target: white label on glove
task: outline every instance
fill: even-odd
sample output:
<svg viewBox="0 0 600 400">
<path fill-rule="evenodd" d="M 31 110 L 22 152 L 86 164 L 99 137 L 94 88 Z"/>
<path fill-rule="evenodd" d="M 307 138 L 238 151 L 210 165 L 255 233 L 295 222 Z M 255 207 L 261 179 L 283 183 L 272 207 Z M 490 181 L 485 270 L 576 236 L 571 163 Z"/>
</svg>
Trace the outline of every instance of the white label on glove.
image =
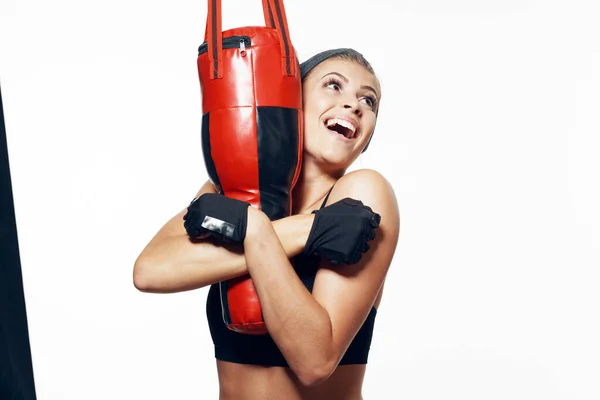
<svg viewBox="0 0 600 400">
<path fill-rule="evenodd" d="M 207 215 L 201 225 L 204 228 L 210 231 L 221 235 L 228 238 L 232 238 L 236 227 L 232 224 L 213 217 Z"/>
</svg>

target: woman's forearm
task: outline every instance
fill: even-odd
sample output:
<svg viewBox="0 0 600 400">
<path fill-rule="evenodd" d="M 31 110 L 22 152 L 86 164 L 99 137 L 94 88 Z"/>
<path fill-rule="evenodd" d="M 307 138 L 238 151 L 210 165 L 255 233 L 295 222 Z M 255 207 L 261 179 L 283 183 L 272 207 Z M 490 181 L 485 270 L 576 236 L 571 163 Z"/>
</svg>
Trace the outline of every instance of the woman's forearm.
<svg viewBox="0 0 600 400">
<path fill-rule="evenodd" d="M 244 251 L 247 267 L 259 297 L 265 321 L 270 334 L 286 359 L 290 367 L 296 374 L 301 382 L 307 385 L 318 383 L 328 375 L 332 335 L 331 321 L 326 311 L 313 297 L 299 278 L 289 262 L 284 248 L 277 239 L 277 234 L 266 218 L 253 213 L 254 218 L 249 219 L 249 228 L 244 245 Z"/>
<path fill-rule="evenodd" d="M 170 293 L 196 289 L 218 282 L 234 278 L 248 273 L 242 246 L 220 244 L 213 239 L 205 239 L 198 242 L 192 242 L 185 233 L 153 239 L 136 261 L 134 268 L 134 284 L 140 291 L 159 293 Z M 314 216 L 310 215 L 295 215 L 271 222 L 272 229 L 275 233 L 286 256 L 286 260 L 300 253 L 304 248 Z"/>
</svg>

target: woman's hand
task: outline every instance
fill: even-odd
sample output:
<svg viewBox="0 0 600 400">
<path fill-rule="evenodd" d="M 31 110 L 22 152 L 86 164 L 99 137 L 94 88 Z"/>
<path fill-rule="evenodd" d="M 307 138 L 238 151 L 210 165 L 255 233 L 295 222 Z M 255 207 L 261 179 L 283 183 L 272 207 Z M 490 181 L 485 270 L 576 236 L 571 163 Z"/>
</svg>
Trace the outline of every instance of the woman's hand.
<svg viewBox="0 0 600 400">
<path fill-rule="evenodd" d="M 201 239 L 212 236 L 221 241 L 238 244 L 242 244 L 246 235 L 247 223 L 247 211 L 249 207 L 249 203 L 214 193 L 206 193 L 194 199 L 189 206 L 187 212 L 184 216 L 184 226 L 189 237 L 193 240 Z"/>
<path fill-rule="evenodd" d="M 365 205 L 361 201 L 346 197 L 334 203 L 314 212 L 316 216 L 305 247 L 304 253 L 308 255 L 316 255 L 326 259 L 335 264 L 357 264 L 370 247 L 369 242 L 375 238 L 375 230 L 379 227 L 381 216 Z"/>
</svg>

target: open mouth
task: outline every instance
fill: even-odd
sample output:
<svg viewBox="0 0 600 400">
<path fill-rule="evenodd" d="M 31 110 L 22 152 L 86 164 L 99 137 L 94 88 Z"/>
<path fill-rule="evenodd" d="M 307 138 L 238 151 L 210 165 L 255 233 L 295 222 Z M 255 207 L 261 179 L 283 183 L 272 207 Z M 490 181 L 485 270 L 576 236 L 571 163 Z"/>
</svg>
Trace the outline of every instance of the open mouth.
<svg viewBox="0 0 600 400">
<path fill-rule="evenodd" d="M 357 129 L 355 125 L 350 122 L 343 119 L 337 118 L 330 118 L 325 121 L 325 124 L 328 129 L 337 133 L 343 136 L 348 139 L 354 139 L 357 133 Z"/>
</svg>

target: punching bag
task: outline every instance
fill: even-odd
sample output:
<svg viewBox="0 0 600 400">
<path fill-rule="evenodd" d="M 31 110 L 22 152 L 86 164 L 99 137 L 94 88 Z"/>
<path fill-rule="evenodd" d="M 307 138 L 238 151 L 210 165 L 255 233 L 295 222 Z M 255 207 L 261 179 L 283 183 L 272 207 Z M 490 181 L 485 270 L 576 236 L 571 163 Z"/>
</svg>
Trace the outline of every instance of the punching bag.
<svg viewBox="0 0 600 400">
<path fill-rule="evenodd" d="M 222 32 L 221 0 L 209 0 L 204 44 L 199 46 L 197 62 L 202 100 L 202 116 L 201 137 L 204 160 L 208 176 L 220 194 L 246 202 L 263 211 L 272 221 L 291 215 L 291 192 L 297 181 L 302 161 L 303 142 L 301 77 L 297 55 L 290 39 L 283 0 L 262 0 L 265 26 L 235 28 Z M 250 276 L 244 276 L 219 283 L 224 323 L 228 328 L 239 333 L 260 335 L 267 333 L 258 296 Z"/>
</svg>

